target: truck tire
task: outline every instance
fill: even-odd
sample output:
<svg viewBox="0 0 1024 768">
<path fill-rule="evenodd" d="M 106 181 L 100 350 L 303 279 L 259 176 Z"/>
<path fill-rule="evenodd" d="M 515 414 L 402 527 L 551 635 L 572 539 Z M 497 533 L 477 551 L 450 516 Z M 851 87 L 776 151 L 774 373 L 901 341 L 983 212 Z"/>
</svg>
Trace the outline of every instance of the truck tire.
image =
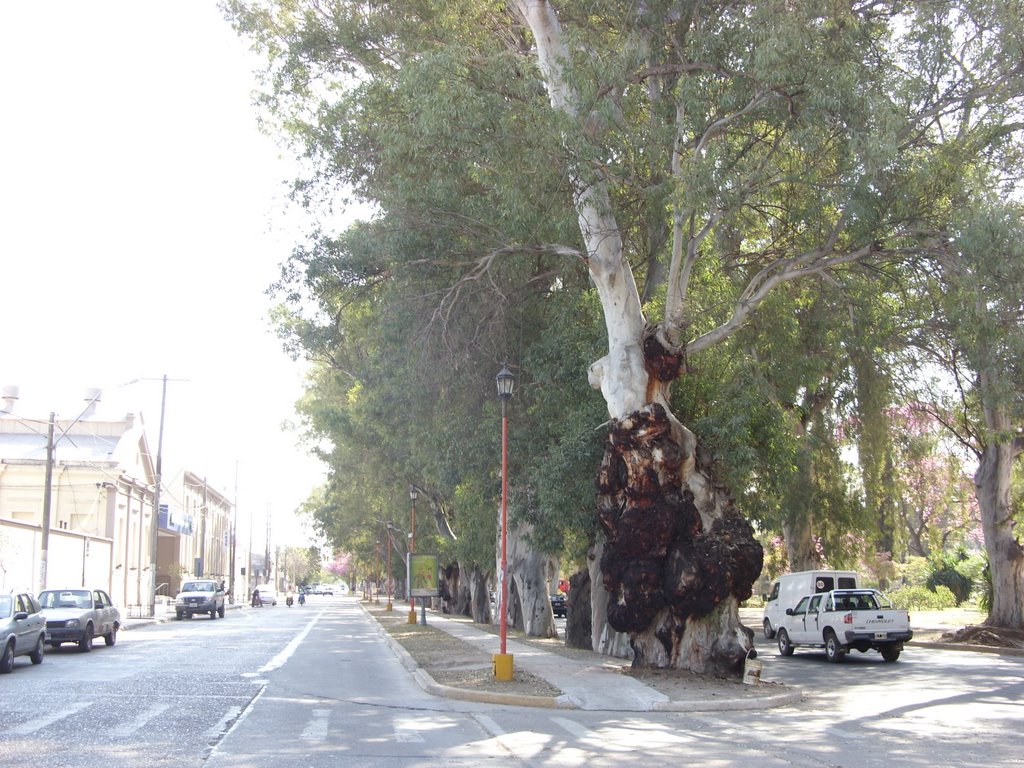
<svg viewBox="0 0 1024 768">
<path fill-rule="evenodd" d="M 784 628 L 779 628 L 777 635 L 777 641 L 780 655 L 785 656 L 792 656 L 794 652 L 794 648 L 789 640 L 788 634 Z"/>
<path fill-rule="evenodd" d="M 825 650 L 827 660 L 832 663 L 838 663 L 843 660 L 844 652 L 835 634 L 832 630 L 828 630 L 825 637 Z"/>
<path fill-rule="evenodd" d="M 902 648 L 898 645 L 885 645 L 880 648 L 881 655 L 885 662 L 892 663 L 897 661 L 900 656 Z"/>
<path fill-rule="evenodd" d="M 772 629 L 771 624 L 768 618 L 763 619 L 763 629 L 764 637 L 769 640 L 774 638 L 775 633 Z"/>
</svg>

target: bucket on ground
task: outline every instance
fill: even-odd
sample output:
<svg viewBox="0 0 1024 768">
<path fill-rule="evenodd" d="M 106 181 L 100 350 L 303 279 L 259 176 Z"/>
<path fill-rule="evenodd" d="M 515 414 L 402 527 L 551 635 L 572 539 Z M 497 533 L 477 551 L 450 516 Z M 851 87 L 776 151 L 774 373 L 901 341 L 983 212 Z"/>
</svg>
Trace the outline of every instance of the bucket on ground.
<svg viewBox="0 0 1024 768">
<path fill-rule="evenodd" d="M 752 649 L 745 659 L 743 679 L 743 684 L 756 685 L 760 683 L 761 675 L 763 668 L 763 662 L 757 660 L 753 657 L 754 651 Z"/>
</svg>

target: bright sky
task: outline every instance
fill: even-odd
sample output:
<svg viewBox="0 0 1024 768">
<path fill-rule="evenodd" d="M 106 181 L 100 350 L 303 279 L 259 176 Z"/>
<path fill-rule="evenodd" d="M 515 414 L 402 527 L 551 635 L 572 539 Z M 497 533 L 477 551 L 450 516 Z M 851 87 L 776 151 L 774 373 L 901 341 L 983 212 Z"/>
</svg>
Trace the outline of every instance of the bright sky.
<svg viewBox="0 0 1024 768">
<path fill-rule="evenodd" d="M 164 440 L 164 475 L 169 484 L 180 467 L 196 472 L 231 499 L 237 495 L 241 533 L 250 519 L 261 542 L 268 508 L 272 513 L 274 543 L 307 543 L 291 513 L 322 480 L 323 470 L 280 425 L 294 419 L 293 404 L 301 395 L 302 369 L 283 354 L 266 321 L 271 300 L 265 293 L 294 244 L 297 215 L 286 216 L 284 182 L 294 174 L 271 140 L 258 132 L 251 99 L 256 61 L 210 0 L 70 2 L 4 2 L 0 46 L 0 385 L 19 385 L 21 415 L 77 417 L 87 387 L 103 388 L 103 413 L 142 412 L 155 450 L 160 414 L 161 375 L 168 375 Z"/>
</svg>

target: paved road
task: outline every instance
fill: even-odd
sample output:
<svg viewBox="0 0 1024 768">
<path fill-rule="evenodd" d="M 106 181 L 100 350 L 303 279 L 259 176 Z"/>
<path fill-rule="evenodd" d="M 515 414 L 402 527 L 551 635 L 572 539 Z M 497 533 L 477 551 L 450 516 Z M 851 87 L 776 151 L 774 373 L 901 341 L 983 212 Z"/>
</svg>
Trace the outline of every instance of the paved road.
<svg viewBox="0 0 1024 768">
<path fill-rule="evenodd" d="M 108 768 L 155 766 L 227 768 L 347 768 L 452 766 L 632 768 L 688 765 L 808 768 L 812 766 L 928 766 L 1024 766 L 1024 659 L 909 648 L 896 665 L 882 663 L 876 654 L 852 655 L 842 666 L 828 665 L 821 655 L 805 652 L 780 660 L 765 643 L 766 676 L 798 683 L 809 695 L 802 705 L 769 711 L 718 714 L 578 712 L 505 707 L 441 699 L 425 695 L 396 660 L 352 598 L 316 598 L 304 607 L 230 610 L 224 620 L 201 619 L 140 628 L 124 633 L 116 646 L 81 655 L 70 648 L 50 654 L 39 668 L 20 659 L 13 674 L 0 677 L 0 764 L 6 768 L 100 764 Z"/>
</svg>

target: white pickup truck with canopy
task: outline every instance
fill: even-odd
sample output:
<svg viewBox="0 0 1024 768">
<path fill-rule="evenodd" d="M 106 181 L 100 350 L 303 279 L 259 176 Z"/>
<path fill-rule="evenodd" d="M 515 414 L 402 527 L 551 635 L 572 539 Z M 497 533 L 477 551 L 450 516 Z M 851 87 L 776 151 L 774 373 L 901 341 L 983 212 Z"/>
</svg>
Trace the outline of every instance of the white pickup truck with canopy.
<svg viewBox="0 0 1024 768">
<path fill-rule="evenodd" d="M 778 647 L 781 655 L 790 657 L 797 646 L 824 647 L 829 662 L 839 662 L 848 651 L 857 650 L 863 653 L 873 649 L 879 651 L 886 662 L 894 662 L 899 658 L 904 643 L 913 637 L 908 611 L 892 607 L 891 601 L 876 590 L 866 589 L 839 590 L 804 596 L 794 608 L 787 609 L 785 617 L 777 632 Z"/>
</svg>

